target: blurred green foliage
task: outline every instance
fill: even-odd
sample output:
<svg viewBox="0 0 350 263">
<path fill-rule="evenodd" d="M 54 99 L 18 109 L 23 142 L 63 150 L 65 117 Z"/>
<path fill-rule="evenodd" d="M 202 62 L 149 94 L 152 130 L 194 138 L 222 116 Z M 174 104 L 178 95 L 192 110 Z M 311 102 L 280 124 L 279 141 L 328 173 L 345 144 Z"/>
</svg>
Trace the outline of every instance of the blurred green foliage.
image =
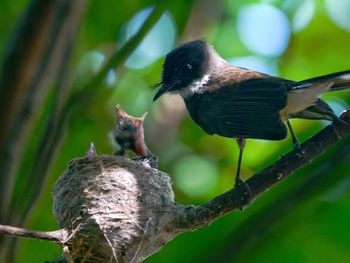
<svg viewBox="0 0 350 263">
<path fill-rule="evenodd" d="M 150 148 L 160 158 L 160 168 L 173 176 L 176 200 L 181 203 L 201 203 L 232 188 L 238 150 L 233 140 L 216 136 L 208 136 L 195 125 L 183 111 L 183 104 L 174 98 L 165 97 L 155 104 L 151 103 L 154 92 L 148 88 L 160 79 L 164 54 L 180 42 L 189 40 L 183 33 L 196 29 L 196 25 L 192 28 L 188 25 L 189 17 L 194 16 L 201 1 L 190 1 L 182 0 L 169 2 L 167 14 L 167 23 L 159 24 L 148 44 L 142 43 L 134 63 L 144 63 L 142 56 L 154 54 L 143 67 L 122 66 L 111 72 L 89 103 L 77 102 L 78 107 L 72 114 L 64 141 L 57 152 L 42 194 L 35 207 L 26 226 L 30 229 L 51 230 L 58 228 L 51 210 L 51 192 L 55 181 L 65 168 L 70 159 L 84 155 L 90 141 L 94 142 L 98 153 L 112 153 L 113 149 L 109 142 L 108 135 L 115 123 L 114 107 L 118 102 L 130 114 L 139 116 L 148 111 L 145 123 L 146 140 Z M 315 262 L 349 262 L 350 254 L 350 193 L 350 162 L 336 157 L 338 147 L 334 147 L 317 160 L 266 193 L 253 204 L 242 212 L 237 211 L 216 221 L 212 225 L 194 232 L 183 234 L 168 244 L 163 250 L 145 261 L 149 263 L 164 262 Z M 249 62 L 248 64 L 290 79 L 298 80 L 327 73 L 350 69 L 349 59 L 350 27 L 349 21 L 350 1 L 296 0 L 224 0 L 204 2 L 218 6 L 220 11 L 209 25 L 199 30 L 204 38 L 214 45 L 219 53 L 228 60 Z M 70 77 L 72 81 L 83 83 L 93 75 L 114 50 L 123 44 L 129 23 L 137 15 L 153 6 L 157 1 L 106 0 L 102 1 L 91 0 L 80 28 L 72 59 Z M 248 24 L 256 18 L 248 15 L 242 17 L 241 11 L 251 5 L 270 7 L 288 22 L 284 33 L 274 31 L 274 17 L 260 14 L 271 28 L 265 28 L 272 41 L 286 41 L 282 54 L 275 55 L 272 49 L 268 55 L 259 53 L 244 42 L 240 28 L 250 28 L 258 33 L 260 24 Z M 278 142 L 249 141 L 245 152 L 242 170 L 243 176 L 247 178 L 274 161 L 292 148 L 291 139 Z M 61 252 L 59 247 L 48 242 L 31 240 L 20 240 L 15 262 L 41 262 L 58 256 Z M 3 58 L 6 42 L 28 1 L 2 0 L 0 20 L 0 58 Z M 298 195 L 297 199 L 286 200 L 287 206 L 281 207 L 276 203 L 287 198 L 286 194 L 297 190 L 313 174 L 326 165 L 334 167 L 321 182 L 314 182 L 318 189 Z M 292 120 L 300 140 L 305 140 L 324 126 L 327 122 Z M 26 174 L 26 168 L 33 160 L 33 153 L 45 114 L 43 113 L 34 132 L 19 174 Z M 338 113 L 350 105 L 350 93 L 328 94 L 324 96 Z M 176 37 L 175 41 L 163 36 L 164 29 Z M 346 15 L 333 16 L 336 10 L 346 10 Z M 14 194 L 21 188 L 21 179 L 19 175 Z M 256 44 L 263 43 L 261 39 L 250 39 Z M 289 39 L 280 39 L 279 35 L 286 35 Z M 162 29 L 170 20 L 172 25 Z M 207 10 L 207 15 L 211 17 L 211 10 Z"/>
</svg>

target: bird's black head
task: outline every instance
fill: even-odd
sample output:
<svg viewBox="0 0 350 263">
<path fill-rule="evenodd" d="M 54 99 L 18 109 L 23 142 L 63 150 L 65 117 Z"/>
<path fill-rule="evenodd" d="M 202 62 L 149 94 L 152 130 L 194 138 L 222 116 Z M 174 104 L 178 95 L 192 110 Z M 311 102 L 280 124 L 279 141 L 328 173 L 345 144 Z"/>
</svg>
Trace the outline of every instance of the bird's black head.
<svg viewBox="0 0 350 263">
<path fill-rule="evenodd" d="M 206 73 L 208 66 L 208 59 L 209 53 L 208 53 L 210 46 L 203 40 L 197 40 L 185 43 L 171 51 L 166 57 L 163 67 L 161 87 L 155 96 L 153 100 L 157 99 L 163 94 L 167 92 L 174 92 L 179 91 L 187 87 L 192 83 L 197 80 L 202 78 Z"/>
</svg>

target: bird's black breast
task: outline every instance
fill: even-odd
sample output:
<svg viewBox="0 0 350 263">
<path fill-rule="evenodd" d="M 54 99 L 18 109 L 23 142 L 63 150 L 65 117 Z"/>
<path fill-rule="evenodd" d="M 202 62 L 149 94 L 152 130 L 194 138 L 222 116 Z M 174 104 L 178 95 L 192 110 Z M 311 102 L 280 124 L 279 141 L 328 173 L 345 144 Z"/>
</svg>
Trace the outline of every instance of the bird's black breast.
<svg viewBox="0 0 350 263">
<path fill-rule="evenodd" d="M 287 91 L 283 79 L 271 77 L 272 78 L 257 78 L 244 81 L 234 85 L 227 85 L 214 90 L 193 95 L 185 99 L 185 103 L 190 115 L 195 122 L 209 134 L 217 134 L 225 137 L 244 138 L 250 138 L 272 140 L 279 140 L 285 138 L 287 134 L 286 126 L 280 118 L 279 111 L 286 107 L 287 101 Z"/>
</svg>

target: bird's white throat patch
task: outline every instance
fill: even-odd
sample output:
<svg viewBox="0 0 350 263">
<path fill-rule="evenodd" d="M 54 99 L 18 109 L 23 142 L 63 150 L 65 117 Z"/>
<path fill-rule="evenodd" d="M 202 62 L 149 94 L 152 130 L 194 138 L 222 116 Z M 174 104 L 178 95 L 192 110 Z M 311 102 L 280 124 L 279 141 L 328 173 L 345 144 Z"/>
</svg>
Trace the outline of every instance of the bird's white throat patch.
<svg viewBox="0 0 350 263">
<path fill-rule="evenodd" d="M 194 94 L 200 94 L 204 92 L 205 86 L 209 81 L 210 79 L 210 74 L 206 74 L 200 79 L 193 82 L 188 86 L 180 90 L 178 93 L 179 94 L 184 98 L 186 98 L 191 96 Z"/>
</svg>

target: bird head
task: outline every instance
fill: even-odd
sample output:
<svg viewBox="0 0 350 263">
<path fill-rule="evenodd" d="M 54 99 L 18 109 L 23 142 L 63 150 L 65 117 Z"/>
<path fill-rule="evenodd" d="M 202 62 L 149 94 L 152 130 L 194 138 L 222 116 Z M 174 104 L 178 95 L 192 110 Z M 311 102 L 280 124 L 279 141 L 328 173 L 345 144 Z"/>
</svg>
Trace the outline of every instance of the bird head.
<svg viewBox="0 0 350 263">
<path fill-rule="evenodd" d="M 166 93 L 179 93 L 186 92 L 186 89 L 190 89 L 194 83 L 208 82 L 210 70 L 211 60 L 217 58 L 222 59 L 206 41 L 202 40 L 196 40 L 190 42 L 184 43 L 167 54 L 165 61 L 163 65 L 162 79 L 158 86 L 161 86 L 153 99 L 155 101 L 162 95 Z"/>
</svg>

